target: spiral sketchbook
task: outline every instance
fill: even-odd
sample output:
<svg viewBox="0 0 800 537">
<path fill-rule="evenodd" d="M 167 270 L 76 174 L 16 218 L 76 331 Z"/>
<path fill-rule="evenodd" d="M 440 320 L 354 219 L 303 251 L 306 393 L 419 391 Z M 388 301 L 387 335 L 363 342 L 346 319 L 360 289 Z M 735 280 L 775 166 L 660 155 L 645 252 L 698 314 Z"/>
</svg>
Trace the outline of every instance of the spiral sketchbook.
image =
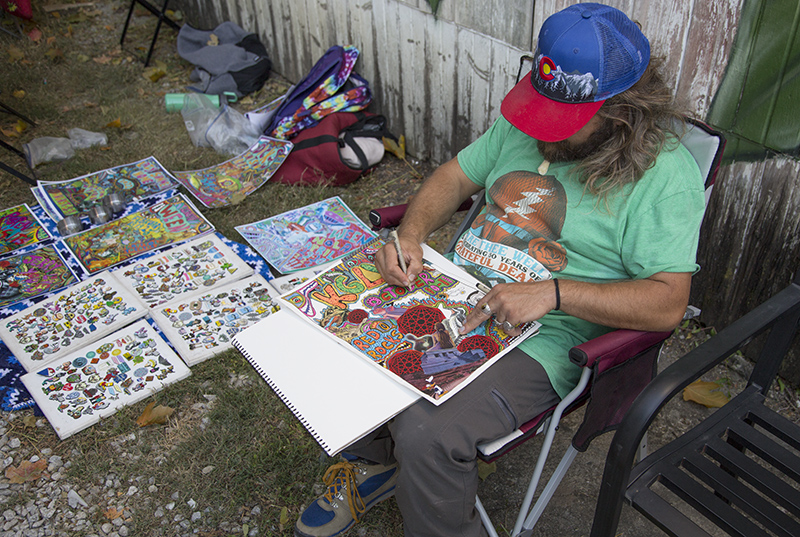
<svg viewBox="0 0 800 537">
<path fill-rule="evenodd" d="M 329 454 L 334 454 L 381 425 L 421 397 L 438 406 L 462 388 L 524 338 L 536 333 L 539 322 L 523 326 L 523 338 L 506 335 L 491 319 L 463 337 L 458 334 L 458 325 L 483 294 L 473 278 L 424 244 L 423 251 L 426 268 L 411 288 L 392 287 L 383 281 L 371 261 L 381 241 L 376 240 L 298 288 L 281 296 L 282 309 L 234 338 L 235 345 Z"/>
<path fill-rule="evenodd" d="M 419 395 L 382 374 L 343 346 L 333 344 L 326 335 L 310 326 L 296 315 L 283 309 L 265 318 L 251 328 L 237 334 L 233 339 L 233 343 L 318 442 L 328 455 L 332 456 L 386 422 L 419 399 Z"/>
</svg>

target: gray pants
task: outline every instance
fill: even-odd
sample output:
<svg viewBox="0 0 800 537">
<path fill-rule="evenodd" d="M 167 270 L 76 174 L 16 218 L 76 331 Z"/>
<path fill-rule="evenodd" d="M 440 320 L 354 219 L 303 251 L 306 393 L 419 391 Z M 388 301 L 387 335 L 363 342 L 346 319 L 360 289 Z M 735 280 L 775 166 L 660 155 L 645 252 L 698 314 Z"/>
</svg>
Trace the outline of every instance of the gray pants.
<svg viewBox="0 0 800 537">
<path fill-rule="evenodd" d="M 418 401 L 385 426 L 348 448 L 347 452 L 381 464 L 399 463 L 399 474 L 395 497 L 403 516 L 405 537 L 442 536 L 482 536 L 486 534 L 474 504 L 479 481 L 477 467 L 477 444 L 504 436 L 553 405 L 559 400 L 540 364 L 521 351 L 514 349 L 499 360 L 449 400 L 438 406 L 424 400 Z"/>
</svg>

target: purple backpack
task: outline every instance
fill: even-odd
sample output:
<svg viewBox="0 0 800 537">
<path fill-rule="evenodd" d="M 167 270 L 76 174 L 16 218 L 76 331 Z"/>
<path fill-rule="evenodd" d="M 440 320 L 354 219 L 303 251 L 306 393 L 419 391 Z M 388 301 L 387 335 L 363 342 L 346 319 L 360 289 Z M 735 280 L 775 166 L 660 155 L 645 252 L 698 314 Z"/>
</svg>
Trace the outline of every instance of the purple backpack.
<svg viewBox="0 0 800 537">
<path fill-rule="evenodd" d="M 290 139 L 303 129 L 316 125 L 322 118 L 334 112 L 353 112 L 362 110 L 368 106 L 372 99 L 368 82 L 352 70 L 360 52 L 353 46 L 344 47 L 336 45 L 330 48 L 316 63 L 308 74 L 289 92 L 281 105 L 276 111 L 270 123 L 264 132 L 273 137 L 281 139 Z"/>
</svg>

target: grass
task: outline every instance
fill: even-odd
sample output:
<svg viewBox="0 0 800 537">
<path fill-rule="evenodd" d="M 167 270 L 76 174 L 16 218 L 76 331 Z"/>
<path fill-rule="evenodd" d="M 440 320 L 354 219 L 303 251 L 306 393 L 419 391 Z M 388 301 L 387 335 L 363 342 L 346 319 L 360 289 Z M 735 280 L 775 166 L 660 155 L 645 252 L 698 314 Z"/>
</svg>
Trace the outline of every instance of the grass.
<svg viewBox="0 0 800 537">
<path fill-rule="evenodd" d="M 7 432 L 20 438 L 27 456 L 46 456 L 45 447 L 73 462 L 66 478 L 93 508 L 91 518 L 97 527 L 114 515 L 110 508 L 123 512 L 132 535 L 172 534 L 177 513 L 187 522 L 195 511 L 203 513 L 200 521 L 188 524 L 202 535 L 242 534 L 257 528 L 259 535 L 290 535 L 294 520 L 308 501 L 321 492 L 319 481 L 330 459 L 241 355 L 233 350 L 193 367 L 192 376 L 62 442 L 41 418 L 38 426 L 26 426 L 21 418 L 32 411 L 16 413 Z M 7 114 L 0 114 L 0 138 L 17 149 L 34 139 L 48 136 L 67 137 L 67 130 L 74 127 L 107 134 L 107 146 L 78 150 L 73 158 L 62 162 L 41 164 L 33 172 L 11 153 L 4 152 L 1 160 L 21 172 L 45 181 L 65 180 L 154 155 L 168 170 L 205 168 L 228 159 L 210 149 L 192 146 L 180 114 L 165 112 L 163 94 L 184 91 L 192 67 L 175 53 L 175 32 L 162 28 L 152 63 L 165 73 L 154 83 L 140 60 L 153 30 L 154 17 L 139 12 L 134 18 L 123 50 L 118 41 L 128 4 L 118 0 L 83 7 L 46 11 L 54 2 L 37 3 L 34 23 L 19 27 L 26 36 L 18 38 L 0 32 L 0 100 L 36 122 L 32 127 Z M 228 238 L 242 240 L 233 228 L 338 194 L 365 222 L 370 208 L 405 202 L 430 168 L 425 164 L 402 161 L 388 155 L 375 171 L 346 187 L 301 188 L 268 183 L 236 206 L 204 211 L 204 215 Z M 393 501 L 377 506 L 360 528 L 360 535 L 401 535 L 401 518 Z M 27 184 L 0 170 L 1 207 L 35 203 Z M 290 83 L 274 74 L 261 90 L 235 105 L 240 111 L 252 110 L 284 93 Z M 166 425 L 139 428 L 135 421 L 149 401 L 176 409 Z M 13 508 L 35 497 L 34 485 L 26 484 L 3 508 Z M 119 483 L 114 498 L 99 494 L 106 480 Z M 432 237 L 432 246 L 443 246 L 448 238 L 446 232 Z M 157 517 L 157 509 L 173 502 L 174 508 Z M 331 405 L 335 404 L 338 386 L 331 386 Z M 125 492 L 133 485 L 140 492 L 129 498 Z M 5 21 L 4 28 L 17 33 L 18 27 Z M 59 501 L 66 508 L 66 491 Z"/>
</svg>

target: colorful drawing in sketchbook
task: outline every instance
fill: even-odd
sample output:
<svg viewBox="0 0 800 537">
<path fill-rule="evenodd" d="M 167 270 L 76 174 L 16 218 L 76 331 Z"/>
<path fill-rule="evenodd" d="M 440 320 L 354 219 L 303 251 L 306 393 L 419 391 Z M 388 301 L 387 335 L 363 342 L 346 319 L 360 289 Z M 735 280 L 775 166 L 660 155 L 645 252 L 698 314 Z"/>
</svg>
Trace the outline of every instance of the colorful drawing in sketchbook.
<svg viewBox="0 0 800 537">
<path fill-rule="evenodd" d="M 50 292 L 56 291 L 78 281 L 76 276 L 60 256 L 53 246 L 45 246 L 32 251 L 16 255 L 0 260 L 0 308 Z"/>
<path fill-rule="evenodd" d="M 65 243 L 88 273 L 93 274 L 148 252 L 189 239 L 213 230 L 212 226 L 183 195 L 178 195 L 139 211 L 63 239 Z"/>
<path fill-rule="evenodd" d="M 151 314 L 155 321 L 186 363 L 192 366 L 233 347 L 232 337 L 280 309 L 274 298 L 275 293 L 265 279 L 259 276 L 252 276 L 206 291 L 199 295 L 174 301 L 159 308 Z"/>
<path fill-rule="evenodd" d="M 240 226 L 235 228 L 260 255 L 279 272 L 285 274 L 321 265 L 338 259 L 356 249 L 360 248 L 375 238 L 375 234 L 363 223 L 341 199 L 337 196 L 257 222 Z"/>
<path fill-rule="evenodd" d="M 96 205 L 110 192 L 119 192 L 124 194 L 129 201 L 136 198 L 153 194 L 175 186 L 174 177 L 152 156 L 133 163 L 118 166 L 69 180 L 58 182 L 38 182 L 38 189 L 49 202 L 50 208 L 62 216 L 67 216 L 85 214 Z"/>
<path fill-rule="evenodd" d="M 191 192 L 206 207 L 215 208 L 238 203 L 269 180 L 289 154 L 293 146 L 291 142 L 262 136 L 245 152 L 227 161 L 212 167 L 201 170 L 174 172 L 173 176 Z"/>
<path fill-rule="evenodd" d="M 141 320 L 106 338 L 86 346 L 57 360 L 38 366 L 36 370 L 23 376 L 22 381 L 61 439 L 65 438 L 96 423 L 102 418 L 110 416 L 122 407 L 139 401 L 162 389 L 167 385 L 188 377 L 192 373 L 189 369 L 146 320 Z"/>
<path fill-rule="evenodd" d="M 24 204 L 10 208 L 0 210 L 0 255 L 8 252 L 50 239 L 50 235 L 27 205 Z"/>
<path fill-rule="evenodd" d="M 234 281 L 250 275 L 254 272 L 253 268 L 239 258 L 220 238 L 213 234 L 209 234 L 184 243 L 169 250 L 157 253 L 115 270 L 113 275 L 149 308 L 181 298 L 203 292 L 224 282 Z"/>
<path fill-rule="evenodd" d="M 410 288 L 390 286 L 384 282 L 373 263 L 374 255 L 383 242 L 378 239 L 350 256 L 295 291 L 282 296 L 282 300 L 319 328 L 342 341 L 397 380 L 407 383 L 436 405 L 443 402 L 514 345 L 534 332 L 539 323 L 524 325 L 520 336 L 509 336 L 491 318 L 467 335 L 459 335 L 459 329 L 469 312 L 483 295 L 474 284 L 458 280 L 444 273 L 426 257 L 423 270 Z M 438 255 L 437 263 L 442 266 L 450 262 Z"/>
<path fill-rule="evenodd" d="M 78 283 L 18 313 L 0 321 L 0 337 L 27 371 L 32 371 L 42 364 L 58 358 L 102 337 L 147 314 L 146 308 L 121 285 L 110 273 L 106 272 Z"/>
</svg>

